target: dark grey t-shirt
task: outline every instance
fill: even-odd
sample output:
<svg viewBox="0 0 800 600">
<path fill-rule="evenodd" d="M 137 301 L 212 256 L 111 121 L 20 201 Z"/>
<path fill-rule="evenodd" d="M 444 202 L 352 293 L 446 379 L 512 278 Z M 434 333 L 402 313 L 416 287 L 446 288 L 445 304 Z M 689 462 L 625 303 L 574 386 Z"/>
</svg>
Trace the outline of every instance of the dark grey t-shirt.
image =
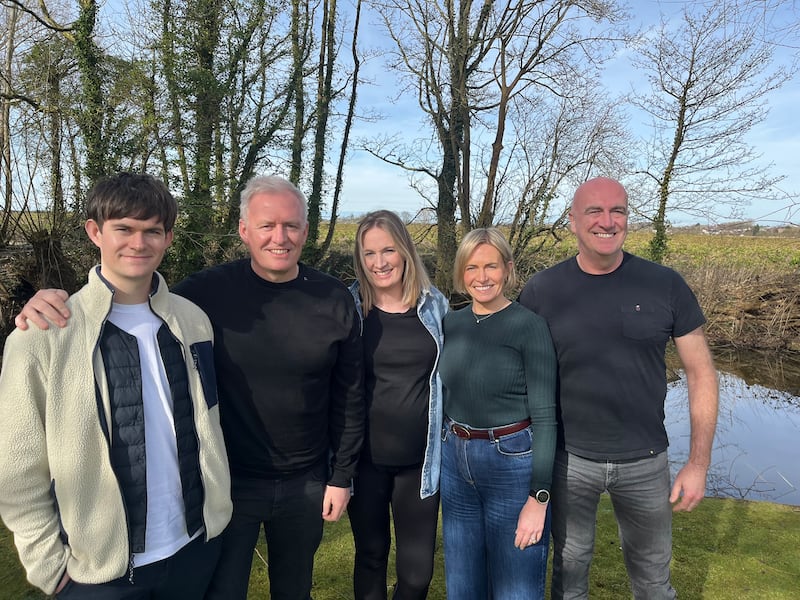
<svg viewBox="0 0 800 600">
<path fill-rule="evenodd" d="M 693 293 L 680 275 L 671 269 L 625 253 L 621 266 L 609 275 L 591 275 L 581 271 L 574 257 L 535 275 L 521 292 L 520 303 L 542 316 L 548 323 L 558 358 L 559 447 L 586 458 L 598 460 L 623 460 L 643 457 L 661 452 L 669 446 L 663 421 L 666 384 L 665 347 L 670 337 L 681 337 L 705 323 L 705 319 Z"/>
</svg>

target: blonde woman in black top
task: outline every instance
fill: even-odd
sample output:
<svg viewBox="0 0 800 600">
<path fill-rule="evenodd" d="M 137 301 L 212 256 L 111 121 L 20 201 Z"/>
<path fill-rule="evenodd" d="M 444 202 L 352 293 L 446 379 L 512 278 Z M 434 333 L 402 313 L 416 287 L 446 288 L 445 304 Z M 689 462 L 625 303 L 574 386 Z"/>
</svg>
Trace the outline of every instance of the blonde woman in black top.
<svg viewBox="0 0 800 600">
<path fill-rule="evenodd" d="M 351 289 L 363 318 L 365 386 L 368 415 L 365 441 L 348 510 L 356 547 L 354 574 L 354 595 L 357 600 L 387 599 L 387 570 L 390 547 L 390 510 L 395 525 L 397 582 L 392 593 L 395 600 L 425 599 L 433 572 L 433 558 L 439 506 L 438 484 L 440 463 L 441 387 L 436 369 L 442 344 L 441 321 L 448 308 L 447 300 L 431 284 L 406 228 L 395 213 L 383 210 L 367 214 L 360 223 L 356 237 L 354 260 L 357 281 Z"/>
</svg>

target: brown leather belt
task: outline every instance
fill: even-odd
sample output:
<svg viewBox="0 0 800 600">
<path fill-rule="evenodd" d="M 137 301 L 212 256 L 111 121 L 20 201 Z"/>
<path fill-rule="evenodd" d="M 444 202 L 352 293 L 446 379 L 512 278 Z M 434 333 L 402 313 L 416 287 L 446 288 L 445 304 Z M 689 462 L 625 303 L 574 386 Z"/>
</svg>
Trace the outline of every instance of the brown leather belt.
<svg viewBox="0 0 800 600">
<path fill-rule="evenodd" d="M 455 423 L 450 423 L 447 429 L 461 439 L 496 439 L 502 436 L 518 432 L 528 427 L 531 423 L 531 419 L 526 420 L 495 428 L 471 428 Z"/>
</svg>

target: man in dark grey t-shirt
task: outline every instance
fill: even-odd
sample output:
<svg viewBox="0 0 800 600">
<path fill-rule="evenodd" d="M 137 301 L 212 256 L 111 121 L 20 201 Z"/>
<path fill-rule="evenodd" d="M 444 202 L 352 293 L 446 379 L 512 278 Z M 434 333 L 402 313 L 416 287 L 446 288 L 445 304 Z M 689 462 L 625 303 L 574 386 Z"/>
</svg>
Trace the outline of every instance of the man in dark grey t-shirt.
<svg viewBox="0 0 800 600">
<path fill-rule="evenodd" d="M 558 398 L 559 438 L 553 476 L 552 498 L 554 553 L 552 599 L 588 598 L 588 575 L 593 551 L 596 513 L 600 494 L 606 490 L 611 496 L 619 526 L 624 557 L 635 599 L 675 599 L 675 592 L 670 583 L 671 537 L 671 511 L 690 511 L 703 499 L 717 415 L 718 389 L 716 373 L 702 327 L 705 319 L 694 295 L 677 272 L 623 252 L 628 213 L 627 193 L 619 182 L 605 177 L 587 181 L 575 191 L 569 218 L 578 242 L 578 255 L 534 276 L 523 289 L 519 302 L 547 319 L 559 363 Z M 668 441 L 663 422 L 666 389 L 665 350 L 668 339 L 673 339 L 687 376 L 692 429 L 689 459 L 671 484 L 666 452 Z"/>
</svg>

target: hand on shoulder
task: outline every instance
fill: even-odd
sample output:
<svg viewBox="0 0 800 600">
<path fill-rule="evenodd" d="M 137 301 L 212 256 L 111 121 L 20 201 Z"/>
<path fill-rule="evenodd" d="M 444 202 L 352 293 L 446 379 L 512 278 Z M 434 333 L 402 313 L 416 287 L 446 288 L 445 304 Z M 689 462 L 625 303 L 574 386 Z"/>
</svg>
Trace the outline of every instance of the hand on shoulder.
<svg viewBox="0 0 800 600">
<path fill-rule="evenodd" d="M 45 330 L 52 324 L 62 328 L 66 326 L 71 313 L 65 304 L 70 295 L 63 289 L 42 289 L 37 292 L 25 305 L 15 319 L 15 326 L 23 331 L 29 328 L 28 320 L 40 329 Z"/>
</svg>

